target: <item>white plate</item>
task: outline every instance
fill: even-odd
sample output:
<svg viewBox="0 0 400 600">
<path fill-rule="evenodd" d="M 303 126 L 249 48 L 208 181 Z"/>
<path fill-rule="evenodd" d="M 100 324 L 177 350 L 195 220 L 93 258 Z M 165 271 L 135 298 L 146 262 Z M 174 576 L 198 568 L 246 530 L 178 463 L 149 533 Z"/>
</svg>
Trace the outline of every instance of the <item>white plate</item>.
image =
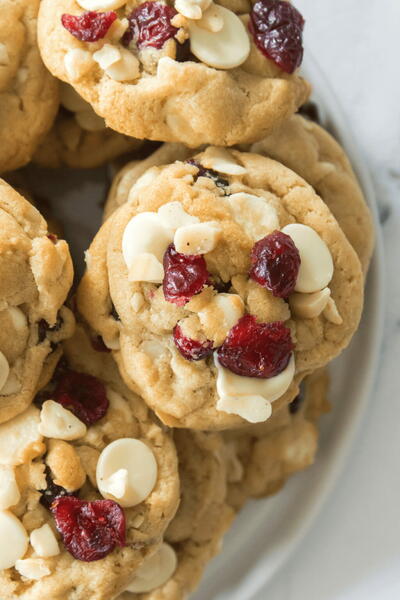
<svg viewBox="0 0 400 600">
<path fill-rule="evenodd" d="M 334 365 L 331 370 L 333 384 L 330 396 L 334 406 L 333 414 L 323 419 L 320 450 L 316 464 L 309 470 L 294 477 L 278 495 L 269 499 L 250 502 L 238 517 L 233 528 L 226 537 L 223 553 L 210 564 L 200 589 L 190 600 L 250 600 L 282 565 L 308 530 L 338 478 L 365 409 L 374 380 L 381 339 L 383 316 L 382 248 L 374 193 L 362 155 L 353 141 L 349 127 L 342 115 L 341 110 L 324 77 L 314 61 L 308 60 L 304 68 L 305 75 L 315 86 L 315 98 L 322 109 L 323 120 L 344 145 L 361 182 L 376 223 L 377 244 L 367 283 L 365 308 L 361 326 L 350 347 Z M 61 219 L 65 228 L 65 237 L 70 242 L 75 264 L 80 272 L 83 267 L 82 255 L 101 222 L 101 203 L 105 198 L 108 180 L 106 168 L 84 171 L 61 169 L 54 171 L 29 167 L 26 171 L 28 189 L 49 199 L 55 214 Z"/>
<path fill-rule="evenodd" d="M 200 589 L 190 600 L 251 600 L 285 562 L 307 532 L 337 480 L 349 452 L 368 401 L 374 383 L 383 329 L 384 284 L 383 279 L 383 256 L 376 200 L 368 171 L 361 153 L 354 142 L 348 124 L 334 95 L 315 61 L 308 59 L 303 69 L 305 75 L 313 84 L 315 90 L 314 97 L 321 107 L 324 122 L 344 146 L 361 183 L 375 220 L 377 243 L 367 282 L 364 313 L 360 327 L 350 346 L 330 368 L 332 383 L 330 398 L 334 407 L 333 412 L 322 420 L 320 447 L 315 465 L 310 469 L 292 478 L 281 492 L 269 499 L 249 502 L 240 514 L 224 542 L 223 552 L 210 564 Z"/>
</svg>

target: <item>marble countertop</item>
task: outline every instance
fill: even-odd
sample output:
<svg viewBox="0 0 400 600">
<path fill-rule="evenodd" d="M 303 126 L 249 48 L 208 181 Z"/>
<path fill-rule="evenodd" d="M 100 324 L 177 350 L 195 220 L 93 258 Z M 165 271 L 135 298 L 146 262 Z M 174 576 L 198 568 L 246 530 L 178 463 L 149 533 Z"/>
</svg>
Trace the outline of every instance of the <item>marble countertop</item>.
<svg viewBox="0 0 400 600">
<path fill-rule="evenodd" d="M 396 0 L 347 0 L 341 3 L 334 0 L 296 0 L 295 4 L 307 18 L 306 33 L 307 45 L 320 64 L 338 97 L 350 122 L 357 142 L 365 154 L 373 179 L 379 203 L 384 238 L 387 288 L 385 332 L 378 377 L 371 401 L 346 467 L 326 505 L 297 551 L 256 600 L 398 600 L 400 596 L 400 401 L 398 389 L 400 381 L 400 201 L 400 79 L 398 37 L 400 18 L 400 2 Z"/>
</svg>

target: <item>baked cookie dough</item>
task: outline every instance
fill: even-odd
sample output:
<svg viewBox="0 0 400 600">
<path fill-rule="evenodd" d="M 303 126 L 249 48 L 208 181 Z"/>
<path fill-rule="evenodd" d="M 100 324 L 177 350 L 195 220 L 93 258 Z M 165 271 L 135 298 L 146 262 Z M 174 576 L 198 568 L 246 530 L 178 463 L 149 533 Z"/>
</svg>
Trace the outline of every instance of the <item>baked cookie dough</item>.
<svg viewBox="0 0 400 600">
<path fill-rule="evenodd" d="M 0 424 L 12 418 L 27 409 L 39 387 L 45 384 L 50 377 L 61 355 L 60 341 L 72 335 L 74 327 L 74 316 L 63 304 L 71 287 L 73 276 L 72 262 L 66 242 L 49 233 L 46 222 L 32 205 L 5 182 L 0 179 Z"/>
<path fill-rule="evenodd" d="M 286 121 L 275 131 L 265 139 L 251 146 L 251 151 L 277 160 L 303 177 L 315 190 L 329 207 L 360 259 L 365 274 L 367 272 L 374 245 L 374 232 L 372 218 L 361 189 L 348 158 L 340 144 L 324 129 L 316 123 L 299 115 L 294 115 Z"/>
<path fill-rule="evenodd" d="M 363 299 L 363 279 L 359 260 L 327 207 L 306 182 L 293 172 L 273 160 L 253 154 L 211 147 L 192 160 L 146 171 L 131 189 L 127 201 L 104 224 L 87 253 L 87 270 L 78 290 L 78 309 L 110 348 L 128 385 L 137 389 L 163 422 L 171 426 L 199 429 L 224 429 L 250 422 L 263 422 L 297 395 L 299 382 L 310 372 L 327 364 L 348 344 L 359 322 Z M 266 246 L 278 244 L 288 244 L 283 262 L 277 259 L 276 283 L 283 289 L 274 289 L 260 273 L 266 264 L 262 255 Z M 296 269 L 296 248 L 302 261 L 298 273 Z M 278 266 L 287 259 L 294 269 Z"/>
<path fill-rule="evenodd" d="M 0 490 L 0 531 L 2 540 L 8 539 L 10 543 L 0 545 L 0 597 L 5 600 L 37 600 L 41 598 L 72 600 L 109 600 L 125 589 L 135 571 L 147 556 L 156 551 L 167 526 L 175 514 L 179 501 L 179 481 L 175 446 L 170 436 L 155 423 L 144 403 L 123 385 L 111 358 L 107 353 L 95 351 L 80 327 L 66 347 L 66 359 L 58 369 L 49 387 L 42 390 L 35 403 L 18 417 L 0 426 L 1 483 Z"/>
<path fill-rule="evenodd" d="M 270 0 L 260 0 L 254 7 L 246 0 L 224 0 L 216 4 L 209 0 L 177 0 L 165 3 L 151 1 L 136 4 L 128 0 L 42 0 L 39 21 L 39 40 L 43 59 L 52 74 L 63 81 L 71 84 L 106 122 L 107 126 L 121 133 L 141 139 L 181 142 L 193 147 L 206 143 L 229 145 L 262 139 L 276 126 L 296 111 L 308 98 L 311 87 L 296 73 L 303 54 L 301 39 L 304 22 L 300 14 L 289 4 L 279 0 L 279 9 L 286 13 L 284 27 L 280 31 L 283 44 L 291 47 L 293 65 L 285 63 L 279 56 L 269 57 L 259 50 L 249 29 L 249 21 L 254 21 L 257 10 L 271 4 Z M 272 18 L 277 27 L 281 24 L 279 16 Z M 271 36 L 274 25 L 270 20 L 271 31 L 266 35 Z"/>
<path fill-rule="evenodd" d="M 228 468 L 228 503 L 238 511 L 248 499 L 268 496 L 277 492 L 283 487 L 289 477 L 313 464 L 318 447 L 318 419 L 330 410 L 328 398 L 329 377 L 326 369 L 321 369 L 303 379 L 300 395 L 287 407 L 283 407 L 268 423 L 252 426 L 246 431 L 245 429 L 224 433 L 226 457 Z"/>
<path fill-rule="evenodd" d="M 1 139 L 0 158 L 0 173 L 16 169 L 29 162 L 38 144 L 50 128 L 55 117 L 58 105 L 58 87 L 57 82 L 46 69 L 42 62 L 37 44 L 36 26 L 40 0 L 3 0 L 0 4 L 0 135 Z"/>
<path fill-rule="evenodd" d="M 341 146 L 329 133 L 316 123 L 299 115 L 293 115 L 279 128 L 265 139 L 251 146 L 251 151 L 274 159 L 296 172 L 310 184 L 327 205 L 359 257 L 365 275 L 367 271 L 374 244 L 374 234 L 372 218 L 361 189 L 347 156 Z M 194 152 L 180 144 L 164 144 L 145 160 L 132 162 L 125 166 L 115 178 L 109 196 L 105 209 L 105 219 L 119 206 L 125 202 L 134 183 L 146 170 L 154 166 L 160 166 L 178 160 L 184 160 L 190 157 Z"/>
<path fill-rule="evenodd" d="M 176 430 L 173 435 L 178 454 L 181 489 L 181 502 L 177 513 L 166 532 L 164 545 L 158 555 L 149 559 L 144 565 L 131 584 L 132 593 L 127 591 L 118 600 L 185 600 L 197 586 L 208 563 L 220 550 L 223 536 L 233 520 L 234 512 L 226 503 L 227 485 L 227 463 L 225 459 L 224 444 L 220 435 L 182 430 Z"/>
<path fill-rule="evenodd" d="M 139 149 L 143 142 L 116 132 L 106 127 L 105 121 L 94 112 L 90 105 L 83 100 L 70 85 L 60 83 L 60 106 L 58 114 L 52 128 L 36 150 L 32 161 L 43 167 L 56 168 L 64 166 L 74 168 L 95 168 L 115 159 L 122 155 Z"/>
</svg>

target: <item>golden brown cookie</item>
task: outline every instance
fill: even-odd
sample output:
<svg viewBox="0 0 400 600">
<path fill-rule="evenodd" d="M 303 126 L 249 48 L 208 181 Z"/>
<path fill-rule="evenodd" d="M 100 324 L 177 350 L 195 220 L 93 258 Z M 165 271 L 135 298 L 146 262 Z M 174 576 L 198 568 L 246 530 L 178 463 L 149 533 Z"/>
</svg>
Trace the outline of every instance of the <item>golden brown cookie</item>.
<svg viewBox="0 0 400 600">
<path fill-rule="evenodd" d="M 220 550 L 223 536 L 233 519 L 234 512 L 226 503 L 227 484 L 226 463 L 224 457 L 224 445 L 220 435 L 182 430 L 176 430 L 173 435 L 178 454 L 181 489 L 181 504 L 165 535 L 165 540 L 171 552 L 175 554 L 175 565 L 167 555 L 152 567 L 145 566 L 144 576 L 136 575 L 132 583 L 132 588 L 136 593 L 126 592 L 118 600 L 184 600 L 197 586 L 207 564 Z M 160 582 L 160 578 L 167 579 L 155 588 L 154 584 Z"/>
<path fill-rule="evenodd" d="M 67 243 L 48 232 L 47 224 L 36 209 L 5 182 L 0 181 L 0 336 L 1 379 L 0 398 L 0 424 L 24 411 L 30 404 L 38 387 L 45 384 L 50 377 L 61 355 L 59 344 L 62 340 L 72 335 L 74 327 L 74 316 L 63 304 L 71 287 L 73 275 L 72 264 Z"/>
<path fill-rule="evenodd" d="M 321 369 L 303 379 L 300 394 L 288 407 L 284 407 L 267 423 L 250 427 L 246 430 L 240 430 L 224 433 L 226 457 L 228 465 L 228 503 L 238 511 L 248 499 L 268 496 L 275 493 L 281 489 L 290 476 L 310 466 L 314 462 L 318 446 L 318 419 L 331 408 L 327 398 L 329 383 L 329 379 L 326 369 Z"/>
<path fill-rule="evenodd" d="M 44 0 L 40 6 L 39 35 L 42 57 L 50 71 L 58 78 L 74 86 L 78 93 L 89 102 L 110 128 L 133 137 L 165 141 L 178 141 L 193 147 L 206 143 L 226 145 L 255 141 L 264 137 L 276 126 L 296 111 L 309 95 L 309 85 L 296 73 L 302 57 L 301 35 L 304 23 L 300 14 L 289 6 L 285 7 L 296 23 L 288 29 L 287 44 L 297 45 L 293 64 L 286 64 L 277 57 L 268 57 L 259 50 L 249 29 L 249 21 L 255 13 L 248 0 L 226 0 L 216 3 L 205 0 L 197 3 L 187 0 L 164 3 L 156 2 L 135 4 L 129 0 L 104 1 L 76 0 Z M 97 16 L 85 17 L 85 10 L 98 10 Z"/>
<path fill-rule="evenodd" d="M 106 127 L 104 119 L 98 117 L 89 104 L 84 101 L 74 90 L 70 85 L 60 83 L 60 96 L 61 102 L 58 114 L 52 128 L 36 150 L 33 161 L 43 167 L 55 168 L 63 166 L 74 168 L 95 168 L 124 154 L 139 149 L 143 142 L 116 132 Z"/>
<path fill-rule="evenodd" d="M 200 429 L 223 429 L 249 422 L 264 421 L 275 411 L 295 398 L 300 380 L 307 374 L 326 364 L 347 345 L 358 324 L 362 308 L 363 280 L 359 260 L 329 210 L 308 184 L 292 171 L 270 159 L 256 155 L 210 147 L 192 161 L 151 169 L 138 179 L 129 194 L 128 202 L 106 221 L 87 253 L 87 269 L 78 293 L 78 308 L 112 351 L 123 376 L 131 387 L 138 390 L 165 424 Z M 253 272 L 260 266 L 259 243 L 277 232 L 296 253 L 300 246 L 301 266 L 294 280 L 285 272 L 280 277 L 284 290 L 274 289 Z M 272 337 L 280 339 L 274 359 L 263 357 L 261 369 L 233 357 L 237 342 L 245 329 L 251 342 L 239 342 L 239 353 L 242 357 L 266 335 L 263 348 L 271 347 Z M 280 367 L 273 361 L 283 351 Z M 294 356 L 290 355 L 290 338 L 294 346 Z"/>
<path fill-rule="evenodd" d="M 0 173 L 18 168 L 29 162 L 39 142 L 50 128 L 56 114 L 58 103 L 58 87 L 56 81 L 45 68 L 40 57 L 36 34 L 37 18 L 40 0 L 2 0 L 0 7 L 0 134 L 1 138 L 0 161 Z"/>
<path fill-rule="evenodd" d="M 0 597 L 5 600 L 36 600 L 42 597 L 67 600 L 109 600 L 126 588 L 132 574 L 150 554 L 156 550 L 179 502 L 179 481 L 175 447 L 170 435 L 162 430 L 154 421 L 144 403 L 124 386 L 109 355 L 93 349 L 81 327 L 66 347 L 66 359 L 49 386 L 40 392 L 37 406 L 33 405 L 23 414 L 0 427 L 1 480 L 0 503 L 0 528 L 2 539 L 9 538 L 10 544 L 0 550 Z"/>
</svg>

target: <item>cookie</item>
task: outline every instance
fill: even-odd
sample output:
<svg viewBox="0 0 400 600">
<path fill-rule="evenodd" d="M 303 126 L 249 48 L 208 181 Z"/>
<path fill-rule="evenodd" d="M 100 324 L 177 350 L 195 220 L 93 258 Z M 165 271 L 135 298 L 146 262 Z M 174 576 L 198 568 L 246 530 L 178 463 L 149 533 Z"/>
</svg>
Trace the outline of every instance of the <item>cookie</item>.
<svg viewBox="0 0 400 600">
<path fill-rule="evenodd" d="M 337 220 L 358 255 L 365 273 L 367 272 L 374 244 L 374 232 L 372 218 L 361 189 L 348 158 L 340 144 L 325 130 L 317 124 L 299 115 L 294 115 L 286 121 L 275 131 L 265 139 L 251 146 L 251 151 L 259 154 L 268 156 L 280 162 L 300 175 L 311 185 L 326 203 Z"/>
<path fill-rule="evenodd" d="M 181 486 L 181 502 L 177 513 L 166 532 L 164 545 L 157 561 L 157 556 L 150 559 L 135 577 L 131 585 L 132 592 L 127 591 L 119 600 L 185 600 L 197 585 L 207 564 L 220 549 L 223 535 L 231 523 L 235 512 L 226 504 L 227 484 L 226 462 L 224 458 L 224 444 L 220 435 L 182 430 L 175 430 L 174 439 L 177 448 Z M 160 578 L 164 580 L 161 584 Z"/>
<path fill-rule="evenodd" d="M 181 0 L 165 3 L 149 1 L 137 5 L 129 0 L 100 1 L 84 0 L 44 0 L 41 4 L 39 23 L 39 40 L 43 59 L 52 74 L 75 87 L 78 93 L 93 106 L 96 113 L 103 117 L 110 128 L 132 137 L 164 141 L 177 141 L 193 147 L 206 143 L 225 145 L 255 141 L 261 139 L 293 113 L 309 97 L 310 87 L 297 73 L 303 54 L 302 39 L 303 17 L 289 3 L 260 0 L 253 6 L 246 0 L 226 0 L 222 2 Z M 281 27 L 280 49 L 273 42 L 275 27 Z"/>
<path fill-rule="evenodd" d="M 326 364 L 348 344 L 359 322 L 363 299 L 363 279 L 359 260 L 327 207 L 306 182 L 293 172 L 273 160 L 253 154 L 211 147 L 191 160 L 147 171 L 131 189 L 128 200 L 104 224 L 87 253 L 87 270 L 78 290 L 78 309 L 113 352 L 123 377 L 133 389 L 137 389 L 163 422 L 172 426 L 199 429 L 224 429 L 250 422 L 264 421 L 297 395 L 299 383 L 305 375 Z"/>
<path fill-rule="evenodd" d="M 72 264 L 67 243 L 48 233 L 47 224 L 36 209 L 4 181 L 0 181 L 0 373 L 0 424 L 27 410 L 39 386 L 44 385 L 51 376 L 61 354 L 60 342 L 73 334 L 74 320 L 72 313 L 63 305 L 72 284 L 73 274 Z"/>
<path fill-rule="evenodd" d="M 224 433 L 226 457 L 228 468 L 228 503 L 238 511 L 248 499 L 268 496 L 277 492 L 283 487 L 289 477 L 313 464 L 318 446 L 318 419 L 331 409 L 327 398 L 329 383 L 329 378 L 326 369 L 321 369 L 303 379 L 300 395 L 287 407 L 283 407 L 268 423 L 253 426 L 247 430 L 241 430 Z"/>
<path fill-rule="evenodd" d="M 56 81 L 45 68 L 41 60 L 37 43 L 36 27 L 40 0 L 2 0 L 0 8 L 0 133 L 2 142 L 0 152 L 0 173 L 19 168 L 29 162 L 38 144 L 50 128 L 55 117 L 58 104 L 58 86 Z"/>
<path fill-rule="evenodd" d="M 21 415 L 0 427 L 0 449 L 2 468 L 0 527 L 2 540 L 9 538 L 11 543 L 0 550 L 0 595 L 3 600 L 15 599 L 62 598 L 66 600 L 109 600 L 125 589 L 133 573 L 149 555 L 156 550 L 169 523 L 175 514 L 179 500 L 179 480 L 175 447 L 171 437 L 155 423 L 144 403 L 123 385 L 109 355 L 93 349 L 81 327 L 66 346 L 66 357 L 49 386 L 40 392 L 34 405 Z"/>
<path fill-rule="evenodd" d="M 69 85 L 62 83 L 60 87 L 60 96 L 61 102 L 58 114 L 51 130 L 36 150 L 32 161 L 43 167 L 56 168 L 64 166 L 74 168 L 95 168 L 115 159 L 123 154 L 139 149 L 143 142 L 116 132 L 106 127 L 104 119 L 98 117 L 89 104 L 84 101 Z"/>
</svg>

